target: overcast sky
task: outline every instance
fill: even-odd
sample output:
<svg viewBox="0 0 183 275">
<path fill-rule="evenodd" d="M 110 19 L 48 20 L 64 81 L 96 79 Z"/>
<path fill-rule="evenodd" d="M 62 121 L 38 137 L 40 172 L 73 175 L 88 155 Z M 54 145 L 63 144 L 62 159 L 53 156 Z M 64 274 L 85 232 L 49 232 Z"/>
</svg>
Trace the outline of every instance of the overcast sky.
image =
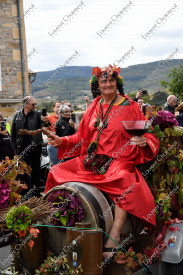
<svg viewBox="0 0 183 275">
<path fill-rule="evenodd" d="M 108 1 L 100 0 L 53 0 L 49 1 L 41 0 L 24 0 L 24 11 L 27 14 L 25 18 L 27 49 L 27 55 L 35 48 L 37 52 L 28 59 L 29 69 L 36 71 L 46 71 L 55 69 L 59 66 L 65 65 L 72 66 L 102 66 L 114 63 L 122 68 L 132 65 L 145 63 L 170 58 L 178 59 L 183 57 L 183 26 L 182 22 L 183 6 L 183 0 L 177 0 L 173 1 L 169 0 L 127 0 L 123 1 L 117 0 Z"/>
</svg>

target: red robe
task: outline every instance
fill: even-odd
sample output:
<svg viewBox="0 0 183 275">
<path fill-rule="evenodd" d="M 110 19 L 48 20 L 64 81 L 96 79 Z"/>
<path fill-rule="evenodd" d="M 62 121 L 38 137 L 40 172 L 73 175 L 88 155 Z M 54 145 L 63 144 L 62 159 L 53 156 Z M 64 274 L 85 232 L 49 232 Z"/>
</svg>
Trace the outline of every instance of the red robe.
<svg viewBox="0 0 183 275">
<path fill-rule="evenodd" d="M 111 198 L 119 207 L 149 223 L 149 225 L 155 225 L 154 199 L 149 188 L 142 175 L 136 167 L 136 165 L 149 161 L 157 155 L 159 148 L 159 140 L 152 134 L 148 133 L 144 134 L 147 142 L 147 146 L 141 147 L 134 145 L 130 145 L 129 141 L 132 136 L 125 131 L 121 121 L 136 120 L 146 120 L 136 102 L 132 101 L 129 97 L 125 96 L 125 100 L 122 104 L 128 104 L 127 106 L 121 105 L 113 105 L 108 117 L 108 123 L 107 128 L 103 129 L 98 142 L 97 154 L 104 154 L 110 157 L 114 158 L 107 171 L 104 175 L 99 174 L 97 175 L 85 169 L 82 164 L 86 156 L 88 146 L 91 142 L 96 140 L 97 134 L 97 129 L 93 126 L 98 116 L 99 106 L 99 99 L 95 99 L 86 111 L 76 134 L 62 138 L 63 142 L 61 148 L 59 148 L 59 159 L 77 156 L 79 156 L 75 158 L 63 163 L 62 162 L 52 167 L 46 183 L 45 193 L 55 186 L 71 181 L 87 183 L 92 185 L 109 194 Z M 104 115 L 109 105 L 102 103 Z"/>
</svg>

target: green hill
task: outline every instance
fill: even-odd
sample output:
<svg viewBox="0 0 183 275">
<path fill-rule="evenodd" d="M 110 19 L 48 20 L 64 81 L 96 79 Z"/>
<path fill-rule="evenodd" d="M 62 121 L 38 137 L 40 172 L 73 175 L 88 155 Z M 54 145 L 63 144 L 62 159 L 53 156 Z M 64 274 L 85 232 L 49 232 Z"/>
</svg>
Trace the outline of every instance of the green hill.
<svg viewBox="0 0 183 275">
<path fill-rule="evenodd" d="M 76 102 L 81 103 L 81 98 L 86 94 L 91 96 L 89 82 L 90 76 L 91 78 L 92 67 L 88 66 L 70 66 L 64 68 L 60 70 L 58 69 L 51 71 L 41 72 L 37 72 L 37 77 L 36 81 L 32 83 L 32 90 L 35 94 L 37 98 L 51 97 L 52 100 L 57 99 L 61 100 L 68 99 Z M 169 72 L 170 68 L 178 66 L 178 64 L 183 64 L 183 59 L 175 59 L 171 60 L 163 60 L 149 63 L 130 66 L 126 68 L 122 68 L 120 73 L 124 80 L 124 87 L 125 93 L 136 91 L 139 89 L 145 89 L 149 92 L 156 92 L 163 89 L 162 88 L 159 83 L 159 80 L 167 79 L 167 73 Z"/>
</svg>

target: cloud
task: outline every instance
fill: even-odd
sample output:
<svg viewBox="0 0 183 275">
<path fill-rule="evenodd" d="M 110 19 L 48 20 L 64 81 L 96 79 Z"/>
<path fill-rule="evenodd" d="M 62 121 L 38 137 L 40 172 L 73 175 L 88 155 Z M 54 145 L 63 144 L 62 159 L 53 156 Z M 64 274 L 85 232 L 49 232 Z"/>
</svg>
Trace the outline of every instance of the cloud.
<svg viewBox="0 0 183 275">
<path fill-rule="evenodd" d="M 64 63 L 77 50 L 79 55 L 72 65 L 80 66 L 84 66 L 88 65 L 93 66 L 99 65 L 103 66 L 107 64 L 112 63 L 123 56 L 133 46 L 136 51 L 121 62 L 120 66 L 124 67 L 136 64 L 165 59 L 177 46 L 180 52 L 178 58 L 183 58 L 182 21 L 183 4 L 181 0 L 174 1 L 144 0 L 124 0 L 126 1 L 115 0 L 108 2 L 103 0 L 99 1 L 95 0 L 91 1 L 87 0 L 80 1 L 72 0 L 63 1 L 55 0 L 46 3 L 41 0 L 31 0 L 36 8 L 30 15 L 25 18 L 27 45 L 27 50 L 28 54 L 34 47 L 38 51 L 37 55 L 29 61 L 29 68 L 35 71 L 43 71 L 56 69 L 59 65 Z M 152 31 L 152 35 L 145 40 L 143 36 L 152 29 L 155 24 L 159 26 Z M 29 0 L 24 0 L 24 11 L 31 5 Z M 158 18 L 163 18 L 169 11 L 169 16 L 160 23 L 157 23 Z M 176 3 L 177 7 L 174 12 L 170 12 Z"/>
</svg>

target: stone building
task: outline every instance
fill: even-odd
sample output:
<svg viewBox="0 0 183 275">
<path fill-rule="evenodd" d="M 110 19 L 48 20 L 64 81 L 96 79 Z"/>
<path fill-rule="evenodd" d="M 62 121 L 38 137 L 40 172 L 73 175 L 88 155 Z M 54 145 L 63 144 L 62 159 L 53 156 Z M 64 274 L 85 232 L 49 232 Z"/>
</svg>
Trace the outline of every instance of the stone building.
<svg viewBox="0 0 183 275">
<path fill-rule="evenodd" d="M 23 97 L 30 94 L 30 80 L 31 78 L 28 71 L 28 67 L 27 63 L 29 56 L 35 52 L 35 48 L 29 55 L 27 55 L 26 44 L 25 27 L 24 22 L 24 16 L 34 8 L 33 3 L 29 10 L 24 12 L 23 5 L 23 0 L 0 0 L 0 111 L 7 117 L 14 113 L 15 111 L 21 103 Z"/>
</svg>

